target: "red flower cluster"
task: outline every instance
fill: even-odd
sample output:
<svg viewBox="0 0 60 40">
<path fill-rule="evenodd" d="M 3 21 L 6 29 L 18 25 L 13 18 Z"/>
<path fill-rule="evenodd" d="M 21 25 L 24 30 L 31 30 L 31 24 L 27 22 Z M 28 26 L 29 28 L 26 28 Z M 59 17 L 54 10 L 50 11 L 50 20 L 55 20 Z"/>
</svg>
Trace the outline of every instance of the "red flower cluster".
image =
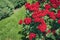
<svg viewBox="0 0 60 40">
<path fill-rule="evenodd" d="M 56 8 L 59 6 L 60 6 L 60 0 L 50 0 L 50 2 L 51 2 L 53 7 Z"/>
<path fill-rule="evenodd" d="M 57 18 L 60 18 L 60 11 L 59 9 L 56 15 Z"/>
<path fill-rule="evenodd" d="M 60 20 L 58 20 L 58 24 L 60 24 Z"/>
<path fill-rule="evenodd" d="M 51 18 L 54 20 L 56 20 L 55 13 L 53 12 L 49 12 L 48 14 L 50 17 Z"/>
<path fill-rule="evenodd" d="M 35 17 L 34 22 L 38 22 L 42 24 L 46 24 L 45 23 L 44 19 L 40 18 L 36 18 Z"/>
<path fill-rule="evenodd" d="M 45 23 L 44 19 L 40 18 L 36 18 L 35 17 L 34 22 L 39 22 L 41 24 L 39 25 L 38 25 L 37 29 L 41 31 L 41 32 L 45 32 L 45 31 L 47 27 Z"/>
<path fill-rule="evenodd" d="M 35 11 L 39 10 L 39 2 L 37 2 L 31 5 L 29 4 L 31 3 L 26 3 L 25 5 L 26 9 L 29 9 L 31 11 Z M 37 6 L 36 7 L 36 5 L 37 5 Z"/>
<path fill-rule="evenodd" d="M 48 4 L 46 4 L 45 7 L 45 9 L 49 9 L 48 10 L 52 7 Z"/>
<path fill-rule="evenodd" d="M 25 18 L 24 21 L 25 24 L 30 24 L 32 20 L 31 18 Z"/>
<path fill-rule="evenodd" d="M 46 16 L 48 12 L 48 10 L 40 10 L 33 12 L 32 17 L 33 18 L 37 18 Z"/>
<path fill-rule="evenodd" d="M 32 20 L 31 18 L 25 18 L 23 23 L 23 20 L 20 20 L 19 23 L 20 24 L 24 23 L 28 25 L 29 24 L 33 21 Z"/>
<path fill-rule="evenodd" d="M 29 36 L 29 40 L 31 40 L 36 37 L 36 34 L 34 33 L 30 33 Z"/>
<path fill-rule="evenodd" d="M 45 32 L 46 28 L 47 28 L 46 24 L 41 24 L 38 26 L 38 30 L 42 31 L 40 32 Z"/>
<path fill-rule="evenodd" d="M 54 8 L 57 8 L 60 4 L 56 4 L 60 2 L 59 0 L 59 2 L 56 0 L 50 0 L 50 1 L 52 4 L 52 6 L 49 4 L 46 4 L 44 7 L 46 8 L 43 10 L 39 10 L 40 5 L 39 7 L 40 3 L 38 2 L 32 4 L 28 3 L 25 4 L 26 9 L 29 9 L 27 10 L 32 11 L 32 14 L 30 18 L 28 17 L 23 20 L 25 21 L 20 20 L 19 23 L 19 24 L 23 24 L 21 23 L 23 22 L 27 25 L 32 23 L 33 20 L 34 23 L 38 23 L 36 22 L 40 23 L 37 27 L 37 29 L 43 33 L 44 32 L 46 32 L 47 26 L 44 19 L 42 18 L 47 15 L 47 17 L 48 15 L 51 19 L 56 20 L 57 17 L 59 19 L 58 22 L 60 25 L 60 11 L 59 9 L 56 15 L 53 11 L 49 11 L 52 7 L 53 5 Z M 30 33 L 29 36 L 29 40 L 31 40 L 36 37 L 36 34 L 34 33 Z M 46 33 L 51 32 L 50 30 Z"/>
<path fill-rule="evenodd" d="M 42 12 L 43 11 L 39 10 L 34 12 L 33 11 L 32 18 L 36 18 L 41 17 Z M 39 15 L 38 16 L 38 14 L 39 14 Z"/>
</svg>

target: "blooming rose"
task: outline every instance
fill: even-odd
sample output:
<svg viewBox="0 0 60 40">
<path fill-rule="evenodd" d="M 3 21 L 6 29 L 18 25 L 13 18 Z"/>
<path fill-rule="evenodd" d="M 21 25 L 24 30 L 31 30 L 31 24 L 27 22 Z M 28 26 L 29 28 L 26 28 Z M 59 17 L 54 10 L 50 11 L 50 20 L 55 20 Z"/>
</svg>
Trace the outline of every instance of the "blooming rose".
<svg viewBox="0 0 60 40">
<path fill-rule="evenodd" d="M 42 31 L 40 32 L 45 32 L 47 28 L 46 24 L 41 24 L 38 26 L 38 30 Z"/>
<path fill-rule="evenodd" d="M 60 10 L 58 10 L 57 13 L 60 13 Z"/>
<path fill-rule="evenodd" d="M 25 24 L 30 24 L 32 20 L 31 18 L 25 18 L 24 21 Z"/>
<path fill-rule="evenodd" d="M 57 5 L 60 6 L 60 0 L 56 0 Z"/>
<path fill-rule="evenodd" d="M 60 20 L 58 20 L 58 24 L 60 24 Z"/>
<path fill-rule="evenodd" d="M 25 5 L 26 9 L 29 9 L 31 7 L 30 4 L 31 3 L 26 3 Z"/>
<path fill-rule="evenodd" d="M 56 3 L 56 0 L 50 0 L 51 3 L 54 4 Z"/>
<path fill-rule="evenodd" d="M 52 3 L 52 5 L 54 8 L 58 8 L 56 7 L 60 6 L 60 0 L 50 0 L 50 3 Z"/>
<path fill-rule="evenodd" d="M 32 18 L 36 18 L 39 17 L 37 18 L 42 17 L 46 16 L 46 15 L 48 11 L 43 10 L 39 10 L 34 12 L 33 11 Z"/>
<path fill-rule="evenodd" d="M 53 9 L 54 8 L 58 8 L 58 5 L 56 4 L 52 4 Z"/>
<path fill-rule="evenodd" d="M 25 7 L 31 11 L 38 11 L 40 6 L 40 4 L 41 3 L 38 2 L 34 3 L 30 5 L 30 3 L 26 3 L 25 6 Z"/>
<path fill-rule="evenodd" d="M 48 4 L 45 4 L 45 9 L 49 9 L 48 10 L 52 7 Z"/>
<path fill-rule="evenodd" d="M 30 33 L 29 36 L 29 40 L 31 40 L 36 37 L 36 34 L 34 33 Z"/>
<path fill-rule="evenodd" d="M 37 3 L 32 4 L 30 10 L 31 11 L 38 11 L 40 6 L 38 5 L 40 5 L 39 2 L 35 2 Z"/>
<path fill-rule="evenodd" d="M 21 20 L 20 19 L 19 24 L 22 24 L 24 22 Z"/>
<path fill-rule="evenodd" d="M 56 16 L 58 18 L 60 18 L 60 13 L 57 13 Z"/>
<path fill-rule="evenodd" d="M 49 14 L 48 12 L 49 17 L 53 19 L 54 20 L 56 20 L 55 13 L 54 12 L 50 12 Z"/>
<path fill-rule="evenodd" d="M 44 10 L 43 11 L 43 17 L 47 15 L 49 12 L 50 11 L 46 9 Z"/>
<path fill-rule="evenodd" d="M 35 11 L 37 12 L 33 12 L 32 17 L 33 18 L 41 17 L 40 16 L 40 15 L 39 11 Z"/>
<path fill-rule="evenodd" d="M 60 10 L 58 10 L 56 16 L 58 18 L 60 18 Z"/>
<path fill-rule="evenodd" d="M 35 17 L 34 22 L 40 22 L 40 18 L 36 18 Z"/>
</svg>

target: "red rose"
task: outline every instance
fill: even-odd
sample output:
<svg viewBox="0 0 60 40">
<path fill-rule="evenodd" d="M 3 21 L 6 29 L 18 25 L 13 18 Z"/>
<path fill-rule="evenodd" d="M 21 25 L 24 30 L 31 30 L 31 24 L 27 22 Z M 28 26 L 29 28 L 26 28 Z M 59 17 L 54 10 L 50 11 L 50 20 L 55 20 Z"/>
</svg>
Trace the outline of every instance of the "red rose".
<svg viewBox="0 0 60 40">
<path fill-rule="evenodd" d="M 58 6 L 60 6 L 60 0 L 56 0 Z"/>
<path fill-rule="evenodd" d="M 60 24 L 60 20 L 58 20 L 58 24 Z"/>
<path fill-rule="evenodd" d="M 39 8 L 40 7 L 40 3 L 38 2 L 35 3 L 36 8 Z"/>
<path fill-rule="evenodd" d="M 60 10 L 58 10 L 57 13 L 60 13 Z"/>
<path fill-rule="evenodd" d="M 42 24 L 46 24 L 45 23 L 44 19 L 40 18 L 36 18 L 35 17 L 34 22 L 38 22 Z"/>
<path fill-rule="evenodd" d="M 57 13 L 56 16 L 58 18 L 60 18 L 60 13 Z"/>
<path fill-rule="evenodd" d="M 56 5 L 60 6 L 60 1 L 56 3 L 59 3 Z"/>
<path fill-rule="evenodd" d="M 48 12 L 49 17 L 53 19 L 54 20 L 56 20 L 55 13 L 54 12 L 50 12 L 49 14 Z"/>
<path fill-rule="evenodd" d="M 33 12 L 32 17 L 33 18 L 37 18 L 37 12 Z"/>
<path fill-rule="evenodd" d="M 25 5 L 26 9 L 29 9 L 31 7 L 30 4 L 31 3 L 26 3 Z"/>
<path fill-rule="evenodd" d="M 54 8 L 58 8 L 58 5 L 56 4 L 52 4 L 53 9 Z"/>
<path fill-rule="evenodd" d="M 45 32 L 47 27 L 46 24 L 41 24 L 38 26 L 38 30 L 42 31 L 40 32 Z"/>
<path fill-rule="evenodd" d="M 38 11 L 40 9 L 35 7 L 36 6 L 32 7 L 32 6 L 28 9 L 31 11 Z"/>
<path fill-rule="evenodd" d="M 32 18 L 25 18 L 24 21 L 25 24 L 30 24 L 32 20 L 30 19 Z"/>
<path fill-rule="evenodd" d="M 43 12 L 43 10 L 39 10 L 37 14 L 38 17 L 44 17 L 45 15 Z"/>
<path fill-rule="evenodd" d="M 39 9 L 39 2 L 35 2 L 37 3 L 33 3 L 29 9 L 31 11 L 38 11 Z"/>
<path fill-rule="evenodd" d="M 60 10 L 58 10 L 56 16 L 58 18 L 60 18 Z"/>
<path fill-rule="evenodd" d="M 48 10 L 52 7 L 48 4 L 46 4 L 45 7 L 45 9 L 49 9 Z"/>
<path fill-rule="evenodd" d="M 34 22 L 38 22 L 42 24 L 46 23 L 45 22 L 44 19 L 40 18 L 36 18 L 35 17 Z"/>
<path fill-rule="evenodd" d="M 41 17 L 40 16 L 40 15 L 39 11 L 35 11 L 37 12 L 33 12 L 32 17 L 33 18 Z"/>
<path fill-rule="evenodd" d="M 43 18 L 40 18 L 40 23 L 42 24 L 46 24 Z"/>
<path fill-rule="evenodd" d="M 54 4 L 56 3 L 56 0 L 50 0 L 51 3 Z"/>
<path fill-rule="evenodd" d="M 24 22 L 21 20 L 20 19 L 19 24 L 22 24 Z"/>
<path fill-rule="evenodd" d="M 34 22 L 38 22 L 42 24 L 45 24 L 45 22 L 43 18 L 36 18 L 35 17 Z"/>
<path fill-rule="evenodd" d="M 31 40 L 36 37 L 36 34 L 34 33 L 30 33 L 29 36 L 29 40 Z"/>
<path fill-rule="evenodd" d="M 36 17 L 40 18 L 38 17 L 44 17 L 47 13 L 47 11 L 42 12 L 44 11 L 43 10 L 39 10 L 34 12 L 33 11 L 32 18 L 38 18 Z"/>
<path fill-rule="evenodd" d="M 49 12 L 50 11 L 46 9 L 44 10 L 43 11 L 43 16 L 46 16 Z"/>
<path fill-rule="evenodd" d="M 51 2 L 53 7 L 56 8 L 60 5 L 60 0 L 50 0 L 50 2 Z"/>
<path fill-rule="evenodd" d="M 40 18 L 36 18 L 35 17 L 34 22 L 40 22 Z"/>
</svg>

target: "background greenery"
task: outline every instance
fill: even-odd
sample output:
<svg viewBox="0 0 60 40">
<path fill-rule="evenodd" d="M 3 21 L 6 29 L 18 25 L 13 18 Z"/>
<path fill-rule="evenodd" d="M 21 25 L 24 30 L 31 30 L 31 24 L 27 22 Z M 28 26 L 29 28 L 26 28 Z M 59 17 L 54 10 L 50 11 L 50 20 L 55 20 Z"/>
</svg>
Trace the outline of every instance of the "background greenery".
<svg viewBox="0 0 60 40">
<path fill-rule="evenodd" d="M 20 38 L 24 35 L 18 34 L 18 32 L 22 30 L 22 25 L 19 25 L 18 23 L 20 19 L 24 19 L 25 15 L 25 13 L 26 11 L 24 6 L 21 7 L 21 8 L 14 10 L 14 14 L 9 17 L 4 19 L 0 21 L 0 40 L 23 40 Z M 31 0 L 26 0 L 31 3 L 33 1 Z M 13 7 L 12 4 L 11 6 Z M 0 0 L 0 1 L 1 1 L 2 0 Z"/>
<path fill-rule="evenodd" d="M 12 13 L 13 15 L 13 10 L 19 8 L 23 5 L 25 4 L 26 0 L 0 0 L 0 20 L 5 18 L 11 15 Z"/>
</svg>

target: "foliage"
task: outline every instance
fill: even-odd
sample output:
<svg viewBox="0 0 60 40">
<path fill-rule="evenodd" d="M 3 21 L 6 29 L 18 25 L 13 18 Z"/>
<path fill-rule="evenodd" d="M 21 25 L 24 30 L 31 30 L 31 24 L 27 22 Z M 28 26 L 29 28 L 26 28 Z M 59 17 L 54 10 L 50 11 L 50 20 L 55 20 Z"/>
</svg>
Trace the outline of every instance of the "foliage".
<svg viewBox="0 0 60 40">
<path fill-rule="evenodd" d="M 24 20 L 21 19 L 19 22 L 19 24 L 22 24 L 23 25 L 23 30 L 21 31 L 21 34 L 26 35 L 23 37 L 24 38 L 23 40 L 59 40 L 60 38 L 59 36 L 60 36 L 60 33 L 59 30 L 60 30 L 60 16 L 59 15 L 60 15 L 60 9 L 59 9 L 60 4 L 54 4 L 54 3 L 58 3 L 58 1 L 56 0 L 56 2 L 52 0 L 52 3 L 51 3 L 51 0 L 50 1 L 49 0 L 47 1 L 47 0 L 44 1 L 44 0 L 41 3 L 40 0 L 34 3 L 34 2 L 31 4 L 27 2 L 27 3 L 25 4 L 25 7 L 26 7 L 26 18 Z M 59 2 L 60 3 L 60 1 Z M 54 2 L 54 3 L 53 2 Z M 54 6 L 55 5 L 55 6 Z M 58 6 L 57 6 L 58 5 Z"/>
<path fill-rule="evenodd" d="M 26 3 L 26 0 L 9 0 L 9 2 L 11 2 L 14 6 L 15 8 L 19 8 L 20 7 Z"/>
<path fill-rule="evenodd" d="M 1 0 L 0 3 L 0 19 L 2 19 L 11 15 L 12 13 L 13 15 L 13 5 L 12 4 L 10 5 L 9 1 Z"/>
<path fill-rule="evenodd" d="M 13 14 L 15 12 L 13 12 L 15 8 L 18 8 L 25 4 L 26 0 L 0 0 L 0 20 Z"/>
</svg>

